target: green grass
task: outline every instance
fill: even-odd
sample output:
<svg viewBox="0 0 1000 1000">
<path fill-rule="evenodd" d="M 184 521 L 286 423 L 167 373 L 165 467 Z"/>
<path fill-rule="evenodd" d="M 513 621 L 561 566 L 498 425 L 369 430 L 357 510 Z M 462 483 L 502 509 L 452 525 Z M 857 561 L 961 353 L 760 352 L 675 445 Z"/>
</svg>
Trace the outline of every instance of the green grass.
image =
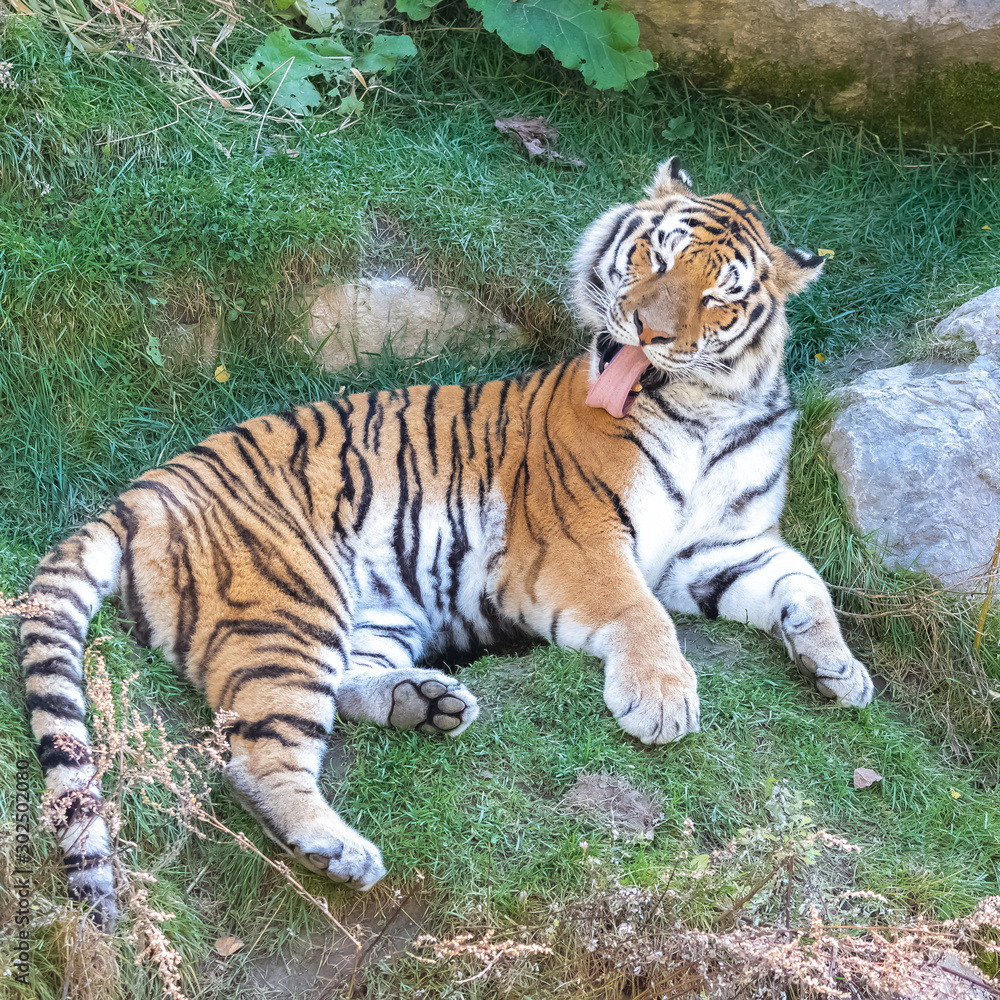
<svg viewBox="0 0 1000 1000">
<path fill-rule="evenodd" d="M 767 824 L 770 788 L 782 781 L 803 799 L 812 822 L 863 846 L 863 853 L 821 869 L 826 889 L 865 888 L 887 896 L 892 914 L 955 916 L 1000 887 L 995 808 L 997 739 L 985 722 L 986 686 L 1000 679 L 997 622 L 992 618 L 975 667 L 968 665 L 976 609 L 940 598 L 925 581 L 886 571 L 852 528 L 819 443 L 832 411 L 812 359 L 876 340 L 908 348 L 919 325 L 995 283 L 1000 211 L 1000 166 L 994 158 L 882 147 L 868 134 L 817 121 L 805 112 L 757 107 L 659 74 L 627 94 L 593 94 L 547 59 L 516 57 L 483 33 L 414 29 L 421 55 L 366 100 L 365 116 L 341 132 L 335 115 L 284 128 L 252 118 L 197 101 L 178 113 L 191 88 L 137 60 L 63 59 L 65 37 L 24 22 L 8 26 L 2 58 L 12 61 L 19 90 L 0 90 L 7 127 L 0 148 L 0 592 L 19 592 L 47 546 L 97 513 L 131 478 L 233 421 L 335 393 L 396 385 L 494 378 L 539 365 L 577 338 L 564 302 L 566 264 L 583 226 L 613 201 L 636 198 L 660 158 L 679 152 L 701 191 L 732 190 L 757 204 L 776 243 L 834 250 L 821 281 L 792 304 L 788 367 L 801 400 L 784 531 L 836 587 L 851 644 L 889 687 L 862 713 L 835 711 L 805 688 L 770 639 L 735 624 L 684 622 L 701 633 L 702 732 L 674 746 L 646 749 L 623 735 L 602 704 L 600 665 L 573 652 L 541 647 L 485 658 L 460 671 L 486 708 L 477 724 L 454 743 L 352 723 L 341 727 L 326 780 L 335 807 L 383 848 L 392 877 L 374 893 L 375 910 L 391 912 L 394 887 L 427 900 L 426 930 L 534 920 L 541 906 L 589 893 L 594 882 L 652 885 L 688 851 L 709 854 L 746 829 Z M 156 872 L 150 899 L 175 915 L 167 930 L 188 961 L 185 988 L 197 997 L 255 997 L 254 964 L 326 933 L 324 921 L 261 861 L 224 838 L 200 839 L 132 799 L 122 828 L 128 866 Z M 532 330 L 533 344 L 516 350 L 446 352 L 431 358 L 381 355 L 341 372 L 322 372 L 285 338 L 299 327 L 285 309 L 290 284 L 399 267 L 423 267 L 436 281 L 468 288 Z M 629 842 L 563 808 L 561 799 L 581 771 L 611 773 L 662 796 L 664 816 L 652 841 Z M 91 632 L 109 635 L 108 666 L 119 679 L 139 669 L 135 697 L 160 708 L 178 741 L 209 721 L 206 707 L 157 654 L 133 650 L 107 607 Z M 15 760 L 31 755 L 12 625 L 0 626 L 0 812 L 9 817 Z M 174 371 L 151 360 L 147 339 L 171 320 L 192 321 L 220 315 L 225 384 L 193 365 Z M 500 113 L 547 114 L 560 126 L 565 149 L 587 161 L 583 171 L 529 162 L 492 128 Z M 492 996 L 488 980 L 453 989 L 450 976 L 405 960 L 400 971 L 371 970 L 364 982 L 371 999 L 421 985 L 433 996 Z M 50 838 L 37 830 L 34 901 L 41 910 L 64 899 L 64 882 Z M 62 995 L 54 929 L 38 927 L 33 941 L 38 996 Z M 253 12 L 217 52 L 226 65 L 239 65 L 272 21 Z M 271 853 L 257 826 L 213 777 L 213 802 L 221 820 Z M 154 997 L 157 984 L 121 935 L 122 996 Z M 686 903 L 685 920 L 706 923 L 728 897 L 717 884 Z M 225 962 L 211 957 L 215 938 L 236 933 L 249 947 Z M 681 114 L 695 125 L 694 135 L 670 148 L 660 132 Z M 351 912 L 348 894 L 303 874 L 342 917 Z M 884 782 L 859 792 L 850 784 L 855 766 L 878 770 Z M 772 891 L 750 905 L 763 920 L 774 918 L 781 901 Z M 203 15 L 179 3 L 180 35 Z M 681 834 L 685 816 L 696 824 L 693 846 Z"/>
<path fill-rule="evenodd" d="M 823 894 L 856 888 L 878 892 L 890 899 L 889 915 L 902 919 L 920 911 L 946 918 L 963 914 L 1000 884 L 995 794 L 978 762 L 949 759 L 927 734 L 928 718 L 883 699 L 864 712 L 836 711 L 797 680 L 790 665 L 767 637 L 747 627 L 681 618 L 682 627 L 701 629 L 706 641 L 687 651 L 701 673 L 702 732 L 672 746 L 648 748 L 624 736 L 603 705 L 600 663 L 554 646 L 481 659 L 459 673 L 480 698 L 484 714 L 466 734 L 453 742 L 351 722 L 340 727 L 325 784 L 332 802 L 346 819 L 382 845 L 390 874 L 376 907 L 391 909 L 390 887 L 418 888 L 429 904 L 425 930 L 454 925 L 455 918 L 501 926 L 526 921 L 537 904 L 586 895 L 595 876 L 638 885 L 658 885 L 688 849 L 704 854 L 720 849 L 743 828 L 768 825 L 767 799 L 774 782 L 784 782 L 805 801 L 812 828 L 826 828 L 864 848 L 862 854 L 828 858 L 817 874 Z M 188 986 L 206 970 L 215 938 L 231 934 L 259 942 L 254 962 L 324 928 L 324 921 L 267 867 L 223 836 L 200 841 L 137 800 L 126 800 L 123 833 L 128 867 L 154 871 L 153 904 L 176 915 L 167 925 L 171 939 L 190 962 Z M 91 633 L 111 635 L 105 651 L 112 675 L 120 678 L 140 669 L 132 704 L 160 706 L 174 740 L 190 739 L 191 728 L 209 722 L 207 710 L 157 655 L 130 650 L 112 614 L 103 611 Z M 560 800 L 581 772 L 613 774 L 662 797 L 663 815 L 652 841 L 615 839 L 607 825 L 569 813 Z M 3 700 L 0 734 L 6 770 L 32 750 L 21 719 L 10 627 L 0 642 Z M 42 912 L 62 897 L 61 878 L 52 844 L 39 835 L 35 902 Z M 222 821 L 271 853 L 267 840 L 215 778 L 212 803 Z M 253 983 L 254 963 L 244 958 L 231 962 L 222 981 L 196 996 L 226 996 Z M 729 897 L 719 887 L 688 900 L 686 918 L 711 923 Z M 31 555 L 7 548 L 0 569 L 4 588 L 23 583 Z M 326 897 L 343 917 L 351 894 L 298 871 L 308 890 Z M 760 919 L 778 918 L 783 893 L 763 893 L 749 908 Z M 55 969 L 44 975 L 45 939 L 36 942 L 41 996 L 59 983 Z M 861 765 L 883 774 L 883 783 L 855 791 L 850 776 Z M 155 986 L 134 981 L 132 967 L 122 964 L 135 996 L 155 995 Z M 682 836 L 686 816 L 696 824 L 693 845 Z M 153 799 L 169 804 L 170 796 L 152 790 Z"/>
<path fill-rule="evenodd" d="M 627 94 L 592 94 L 546 59 L 515 57 L 491 36 L 415 29 L 421 54 L 391 78 L 394 94 L 375 92 L 361 121 L 330 135 L 340 119 L 327 116 L 301 129 L 267 124 L 258 142 L 259 120 L 194 102 L 173 126 L 189 87 L 168 86 L 144 61 L 61 60 L 65 37 L 21 27 L 5 45 L 23 89 L 0 95 L 19 120 L 0 152 L 0 261 L 6 274 L 2 302 L 8 334 L 80 335 L 102 327 L 131 338 L 163 313 L 239 308 L 232 331 L 271 326 L 283 275 L 345 270 L 419 258 L 441 279 L 488 290 L 491 298 L 550 334 L 567 334 L 566 314 L 558 304 L 566 263 L 581 229 L 610 202 L 634 198 L 669 148 L 661 134 L 670 119 L 683 115 L 695 126 L 691 137 L 674 144 L 701 191 L 732 190 L 757 203 L 777 242 L 835 250 L 823 282 L 794 305 L 790 366 L 804 371 L 816 352 L 831 353 L 871 336 L 895 337 L 994 281 L 1000 217 L 999 169 L 993 154 L 965 156 L 882 147 L 873 136 L 787 109 L 777 112 L 716 94 L 699 94 L 672 77 L 654 75 Z M 565 148 L 587 162 L 583 171 L 530 162 L 492 127 L 497 114 L 548 114 L 560 127 Z M 261 35 L 242 26 L 218 51 L 223 62 L 238 67 Z M 386 247 L 378 221 L 390 222 L 397 239 Z M 53 188 L 41 198 L 32 178 Z M 179 3 L 181 19 L 195 13 Z"/>
</svg>

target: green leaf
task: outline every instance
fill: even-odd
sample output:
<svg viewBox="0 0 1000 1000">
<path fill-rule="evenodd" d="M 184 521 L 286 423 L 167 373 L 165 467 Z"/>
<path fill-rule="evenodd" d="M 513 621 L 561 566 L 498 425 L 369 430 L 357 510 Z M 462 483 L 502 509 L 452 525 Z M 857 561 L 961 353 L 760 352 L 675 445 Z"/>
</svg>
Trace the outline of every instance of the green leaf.
<svg viewBox="0 0 1000 1000">
<path fill-rule="evenodd" d="M 346 117 L 360 112 L 363 107 L 362 101 L 353 94 L 351 94 L 343 98 L 337 110 Z"/>
<path fill-rule="evenodd" d="M 341 26 L 342 16 L 335 0 L 294 0 L 294 9 L 304 16 L 309 27 L 318 32 L 328 32 L 332 30 L 334 25 Z"/>
<path fill-rule="evenodd" d="M 321 100 L 321 94 L 310 81 L 309 77 L 322 77 L 328 81 L 333 74 L 349 69 L 351 63 L 349 51 L 332 38 L 294 40 L 286 26 L 270 33 L 241 69 L 240 74 L 249 87 L 255 87 L 262 84 L 272 93 L 274 102 L 294 112 L 306 113 L 318 106 Z"/>
<path fill-rule="evenodd" d="M 423 20 L 430 16 L 440 0 L 396 0 L 396 10 L 413 20 Z"/>
<path fill-rule="evenodd" d="M 683 116 L 670 119 L 668 123 L 668 128 L 663 130 L 661 135 L 669 140 L 678 141 L 688 138 L 694 133 L 695 127 L 693 123 Z"/>
<path fill-rule="evenodd" d="M 470 6 L 482 12 L 485 28 L 496 32 L 509 47 L 522 54 L 534 53 L 541 45 L 547 46 L 565 67 L 580 69 L 587 83 L 601 89 L 622 89 L 629 82 L 643 76 L 657 66 L 649 52 L 638 48 L 639 27 L 632 14 L 612 6 L 605 6 L 606 0 L 468 0 Z"/>
<path fill-rule="evenodd" d="M 398 59 L 415 55 L 417 51 L 412 39 L 406 35 L 376 35 L 365 52 L 355 58 L 353 65 L 363 73 L 388 73 L 393 70 Z"/>
<path fill-rule="evenodd" d="M 158 337 L 151 332 L 147 332 L 147 344 L 146 353 L 150 360 L 159 367 L 163 367 L 164 361 L 161 351 Z"/>
</svg>

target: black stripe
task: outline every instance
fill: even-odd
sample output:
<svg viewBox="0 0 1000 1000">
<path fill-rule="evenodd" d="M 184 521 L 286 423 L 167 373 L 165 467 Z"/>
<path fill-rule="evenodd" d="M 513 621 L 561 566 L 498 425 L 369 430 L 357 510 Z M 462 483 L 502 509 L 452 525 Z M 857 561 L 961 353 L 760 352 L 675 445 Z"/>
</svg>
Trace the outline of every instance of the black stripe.
<svg viewBox="0 0 1000 1000">
<path fill-rule="evenodd" d="M 29 590 L 30 595 L 41 595 L 68 602 L 77 611 L 86 618 L 89 618 L 89 609 L 82 599 L 73 591 L 63 587 L 41 584 L 36 580 Z"/>
<path fill-rule="evenodd" d="M 42 645 L 65 650 L 75 657 L 80 655 L 80 644 L 74 645 L 65 638 L 46 636 L 48 635 L 35 634 L 27 637 L 23 637 L 21 646 L 22 656 L 35 646 Z M 32 619 L 24 624 L 30 624 Z"/>
<path fill-rule="evenodd" d="M 430 455 L 433 475 L 437 476 L 438 466 L 436 435 L 436 399 L 441 387 L 435 384 L 428 387 L 425 399 L 424 414 L 428 449 Z"/>
<path fill-rule="evenodd" d="M 315 447 L 319 447 L 325 438 L 326 434 L 326 420 L 319 408 L 314 404 L 308 404 L 308 408 L 313 414 L 317 430 L 317 438 L 315 442 Z"/>
<path fill-rule="evenodd" d="M 790 411 L 789 407 L 784 407 L 748 422 L 735 429 L 730 435 L 726 444 L 721 451 L 712 457 L 706 466 L 703 475 L 707 475 L 715 464 L 735 451 L 752 444 L 761 433 Z"/>
<path fill-rule="evenodd" d="M 302 552 L 308 554 L 342 604 L 346 602 L 341 582 L 333 573 L 324 554 L 320 551 L 314 536 L 308 535 L 298 523 L 287 513 L 286 506 L 255 473 L 272 506 L 263 509 L 243 480 L 230 470 L 218 454 L 208 447 L 198 445 L 185 454 L 194 457 L 207 464 L 217 476 L 220 484 L 234 501 L 246 512 L 258 518 L 263 526 L 273 531 L 272 522 L 276 520 L 290 531 L 301 544 Z M 241 525 L 223 503 L 218 505 L 233 527 L 237 528 Z M 344 406 L 350 413 L 350 404 L 337 401 L 338 405 L 329 404 L 339 414 L 344 414 Z M 188 466 L 180 465 L 189 475 L 196 475 Z M 217 501 L 221 499 L 213 490 L 208 492 Z M 342 423 L 347 426 L 346 417 L 342 416 Z"/>
<path fill-rule="evenodd" d="M 794 576 L 806 576 L 815 579 L 812 574 L 801 571 L 790 571 L 778 577 L 774 582 L 772 586 L 771 594 L 772 598 L 775 595 L 778 585 L 786 578 Z"/>
<path fill-rule="evenodd" d="M 372 421 L 375 416 L 378 403 L 377 394 L 373 392 L 368 394 L 367 399 L 367 409 L 364 423 L 363 434 L 363 444 L 365 448 L 370 448 L 369 435 Z"/>
<path fill-rule="evenodd" d="M 707 579 L 696 581 L 689 585 L 689 592 L 704 616 L 710 619 L 717 619 L 719 615 L 719 601 L 732 584 L 742 576 L 761 568 L 777 556 L 779 550 L 771 549 L 760 553 L 740 563 L 727 567 Z"/>
<path fill-rule="evenodd" d="M 287 747 L 300 745 L 293 741 L 285 738 L 276 727 L 275 723 L 280 723 L 310 739 L 325 741 L 329 731 L 317 722 L 295 714 L 287 713 L 271 713 L 252 723 L 241 719 L 233 726 L 233 732 L 242 739 L 253 742 L 263 739 L 272 739 Z"/>
<path fill-rule="evenodd" d="M 152 640 L 152 628 L 146 615 L 144 606 L 136 584 L 134 560 L 134 540 L 139 528 L 137 516 L 130 506 L 120 498 L 114 504 L 114 515 L 124 527 L 126 535 L 123 550 L 121 573 L 123 597 L 128 614 L 133 624 L 132 632 L 135 639 L 140 645 L 149 646 Z"/>
<path fill-rule="evenodd" d="M 38 570 L 35 580 L 35 585 L 44 587 L 44 578 L 49 575 L 66 576 L 85 580 L 97 593 L 102 593 L 104 588 L 91 573 L 81 566 L 63 566 L 41 565 Z"/>
<path fill-rule="evenodd" d="M 686 501 L 684 494 L 680 491 L 666 467 L 661 463 L 635 434 L 630 430 L 622 433 L 621 437 L 636 446 L 653 466 L 662 484 L 672 499 L 680 506 L 684 506 Z"/>
<path fill-rule="evenodd" d="M 81 679 L 81 672 L 76 662 L 71 660 L 67 656 L 55 655 L 24 666 L 25 677 L 38 676 L 60 676 L 72 682 L 79 683 Z"/>
<path fill-rule="evenodd" d="M 473 412 L 476 395 L 475 390 L 478 386 L 462 386 L 463 397 L 462 404 L 462 412 L 463 424 L 465 428 L 468 452 L 467 458 L 472 459 L 475 455 L 475 442 L 473 432 Z"/>
<path fill-rule="evenodd" d="M 758 327 L 750 341 L 741 349 L 744 351 L 751 352 L 756 350 L 769 329 L 777 307 L 776 301 L 771 300 L 769 304 L 769 309 L 767 315 Z M 750 324 L 760 313 L 758 311 L 763 309 L 762 304 L 758 304 L 753 311 L 751 315 Z"/>
<path fill-rule="evenodd" d="M 464 467 L 459 446 L 457 428 L 457 417 L 453 415 L 451 430 L 451 444 L 452 452 L 451 473 L 445 495 L 445 506 L 451 537 L 447 561 L 450 575 L 448 589 L 449 608 L 453 615 L 458 613 L 458 594 L 463 560 L 470 550 L 466 525 L 463 481 Z"/>
<path fill-rule="evenodd" d="M 341 632 L 328 628 L 324 628 L 306 620 L 286 609 L 276 609 L 276 614 L 296 627 L 303 634 L 313 639 L 327 649 L 339 652 L 342 658 L 347 659 Z"/>
<path fill-rule="evenodd" d="M 190 523 L 183 525 L 173 511 L 167 508 L 166 513 L 168 521 L 168 552 L 171 562 L 173 591 L 179 598 L 174 633 L 174 650 L 178 667 L 184 671 L 199 617 L 199 599 L 196 581 L 187 542 L 191 527 Z"/>
<path fill-rule="evenodd" d="M 56 734 L 48 734 L 41 737 L 36 750 L 42 770 L 46 773 L 54 767 L 61 766 L 77 768 L 91 765 L 93 760 L 86 745 L 78 739 L 67 734 L 58 734 L 59 745 L 56 745 Z"/>
<path fill-rule="evenodd" d="M 272 680 L 285 677 L 291 674 L 301 674 L 308 677 L 309 673 L 304 668 L 274 663 L 256 666 L 239 668 L 232 671 L 227 679 L 218 697 L 219 706 L 223 708 L 230 708 L 236 696 L 246 684 L 259 680 Z"/>
<path fill-rule="evenodd" d="M 35 693 L 29 693 L 27 697 L 26 708 L 29 715 L 37 711 L 43 711 L 55 717 L 80 722 L 84 721 L 85 714 L 78 704 L 68 697 L 52 693 L 41 694 Z"/>
<path fill-rule="evenodd" d="M 254 652 L 265 653 L 277 653 L 297 658 L 304 663 L 315 667 L 327 674 L 337 672 L 334 668 L 319 658 L 294 647 L 277 643 L 269 643 L 254 647 Z"/>
<path fill-rule="evenodd" d="M 778 467 L 765 482 L 757 486 L 751 487 L 742 492 L 739 496 L 730 503 L 729 510 L 738 515 L 753 500 L 768 493 L 779 481 L 784 468 Z"/>
<path fill-rule="evenodd" d="M 242 442 L 244 442 L 255 450 L 264 464 L 265 469 L 269 472 L 273 473 L 274 469 L 268 455 L 260 446 L 255 436 L 246 425 L 239 425 L 230 431 L 238 440 L 235 442 L 240 451 L 244 450 Z M 248 464 L 252 464 L 248 459 Z"/>
<path fill-rule="evenodd" d="M 588 282 L 591 286 L 599 288 L 603 287 L 603 282 L 596 269 L 599 264 L 618 237 L 621 224 L 633 211 L 632 206 L 626 206 L 621 209 L 616 217 L 610 222 L 608 232 L 601 244 L 591 258 L 588 278 Z M 638 225 L 638 218 L 634 222 Z"/>
<path fill-rule="evenodd" d="M 404 403 L 397 414 L 399 429 L 399 442 L 396 455 L 398 502 L 394 519 L 392 544 L 401 580 L 413 599 L 422 607 L 422 597 L 417 576 L 420 542 L 419 520 L 423 501 L 423 493 L 417 456 L 409 434 L 407 419 L 407 412 L 410 403 L 408 391 L 403 390 Z M 464 399 L 468 401 L 468 389 Z"/>
<path fill-rule="evenodd" d="M 86 631 L 69 614 L 52 610 L 47 610 L 41 613 L 31 615 L 28 623 L 37 623 L 62 633 L 75 640 L 82 645 L 86 637 Z"/>
<path fill-rule="evenodd" d="M 299 484 L 305 499 L 305 507 L 310 516 L 313 511 L 313 504 L 310 481 L 308 476 L 309 454 L 309 447 L 308 436 L 305 429 L 299 421 L 296 411 L 286 411 L 277 415 L 289 426 L 296 431 L 296 435 L 291 456 L 288 461 L 289 469 Z"/>
<path fill-rule="evenodd" d="M 603 490 L 608 499 L 610 500 L 615 512 L 623 526 L 628 530 L 633 540 L 637 539 L 637 533 L 620 496 L 599 478 L 594 477 L 599 488 Z"/>
<path fill-rule="evenodd" d="M 391 669 L 398 669 L 399 665 L 395 661 L 385 654 L 376 652 L 372 652 L 354 648 L 352 648 L 352 660 L 360 658 L 382 664 Z"/>
</svg>

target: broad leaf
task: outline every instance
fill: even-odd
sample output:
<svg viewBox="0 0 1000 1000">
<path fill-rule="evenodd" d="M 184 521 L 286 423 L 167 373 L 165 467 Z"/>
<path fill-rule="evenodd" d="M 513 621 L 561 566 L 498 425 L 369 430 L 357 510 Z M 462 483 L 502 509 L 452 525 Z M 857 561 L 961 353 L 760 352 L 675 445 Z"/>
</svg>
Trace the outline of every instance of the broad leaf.
<svg viewBox="0 0 1000 1000">
<path fill-rule="evenodd" d="M 396 10 L 413 20 L 423 20 L 430 16 L 440 0 L 396 0 Z"/>
<path fill-rule="evenodd" d="M 159 338 L 152 333 L 147 331 L 147 355 L 153 363 L 160 367 L 164 366 L 164 360 L 161 352 Z"/>
<path fill-rule="evenodd" d="M 657 66 L 649 52 L 638 48 L 639 27 L 632 14 L 612 6 L 605 6 L 606 0 L 468 0 L 470 6 L 482 12 L 485 28 L 496 32 L 509 47 L 522 54 L 534 53 L 542 45 L 547 46 L 566 68 L 579 68 L 588 83 L 600 89 L 621 89 L 629 82 L 643 76 Z"/>
<path fill-rule="evenodd" d="M 297 40 L 292 37 L 287 26 L 270 33 L 241 70 L 242 79 L 251 87 L 262 84 L 272 93 L 274 102 L 294 112 L 306 113 L 318 106 L 322 96 L 308 78 L 320 76 L 327 80 L 334 74 L 348 69 L 351 63 L 349 51 L 331 38 Z"/>
<path fill-rule="evenodd" d="M 388 73 L 393 70 L 398 59 L 415 55 L 417 51 L 412 39 L 406 35 L 376 35 L 365 52 L 355 58 L 353 65 L 363 73 Z"/>
<path fill-rule="evenodd" d="M 294 0 L 294 8 L 304 16 L 309 27 L 318 32 L 329 32 L 336 26 L 342 26 L 342 16 L 335 0 Z"/>
<path fill-rule="evenodd" d="M 355 114 L 359 114 L 363 108 L 363 102 L 353 94 L 349 94 L 343 98 L 338 108 L 338 112 L 346 117 Z"/>
</svg>

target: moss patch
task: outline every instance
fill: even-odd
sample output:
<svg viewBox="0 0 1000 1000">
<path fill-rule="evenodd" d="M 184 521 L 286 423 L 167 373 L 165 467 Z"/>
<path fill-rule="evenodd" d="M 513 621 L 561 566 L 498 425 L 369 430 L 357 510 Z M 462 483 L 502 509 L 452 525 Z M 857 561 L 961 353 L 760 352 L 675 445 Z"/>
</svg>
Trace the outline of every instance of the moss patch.
<svg viewBox="0 0 1000 1000">
<path fill-rule="evenodd" d="M 944 143 L 963 150 L 992 148 L 1000 144 L 1000 125 L 997 121 L 997 110 L 1000 106 L 1000 71 L 985 63 L 955 64 L 939 71 L 921 74 L 903 82 L 897 91 L 862 79 L 854 68 L 846 66 L 822 69 L 806 65 L 790 65 L 771 60 L 727 56 L 717 49 L 707 49 L 672 65 L 672 69 L 688 73 L 698 86 L 722 86 L 733 94 L 761 104 L 788 105 L 808 110 L 817 121 L 836 121 L 859 125 L 878 135 L 885 145 L 899 141 L 911 144 Z"/>
</svg>

